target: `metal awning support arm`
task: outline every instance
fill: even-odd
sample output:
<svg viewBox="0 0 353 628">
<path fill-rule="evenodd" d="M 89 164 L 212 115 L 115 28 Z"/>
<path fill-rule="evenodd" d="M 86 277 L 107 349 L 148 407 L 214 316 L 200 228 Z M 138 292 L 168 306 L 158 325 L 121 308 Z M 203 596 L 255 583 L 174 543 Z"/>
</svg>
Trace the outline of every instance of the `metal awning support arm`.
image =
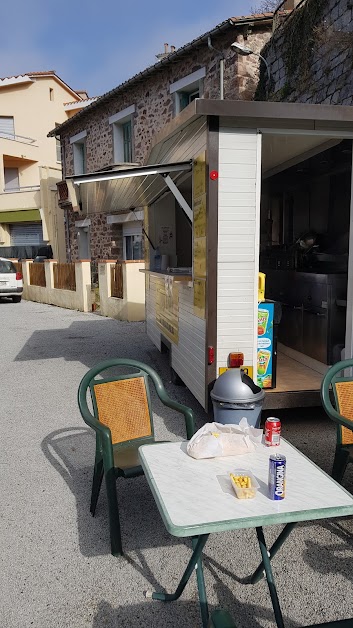
<svg viewBox="0 0 353 628">
<path fill-rule="evenodd" d="M 193 214 L 192 210 L 182 194 L 172 179 L 169 174 L 163 174 L 164 179 L 166 184 L 179 204 L 192 224 L 193 221 Z"/>
</svg>

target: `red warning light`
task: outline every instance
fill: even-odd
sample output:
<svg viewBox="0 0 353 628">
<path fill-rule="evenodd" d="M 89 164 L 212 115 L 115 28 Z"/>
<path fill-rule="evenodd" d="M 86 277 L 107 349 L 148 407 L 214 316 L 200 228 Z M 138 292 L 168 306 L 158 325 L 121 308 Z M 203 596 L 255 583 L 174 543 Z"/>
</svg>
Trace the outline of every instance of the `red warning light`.
<svg viewBox="0 0 353 628">
<path fill-rule="evenodd" d="M 218 178 L 218 171 L 214 170 L 212 170 L 209 175 L 211 180 L 217 180 Z"/>
</svg>

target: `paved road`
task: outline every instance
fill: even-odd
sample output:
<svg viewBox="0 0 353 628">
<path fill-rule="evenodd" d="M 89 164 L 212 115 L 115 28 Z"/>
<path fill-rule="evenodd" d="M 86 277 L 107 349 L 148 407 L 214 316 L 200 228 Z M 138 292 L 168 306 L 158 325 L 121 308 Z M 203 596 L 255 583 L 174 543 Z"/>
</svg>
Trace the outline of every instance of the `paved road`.
<svg viewBox="0 0 353 628">
<path fill-rule="evenodd" d="M 81 420 L 76 403 L 77 384 L 88 368 L 98 361 L 116 356 L 128 356 L 150 363 L 162 376 L 171 395 L 194 407 L 199 423 L 206 417 L 188 392 L 169 383 L 167 363 L 146 337 L 143 324 L 126 323 L 30 302 L 18 304 L 0 302 L 1 339 L 0 426 L 1 457 L 0 566 L 0 625 L 6 628 L 68 628 L 197 627 L 199 623 L 195 578 L 190 582 L 181 600 L 173 606 L 145 600 L 143 590 L 174 586 L 190 552 L 190 543 L 170 537 L 164 528 L 144 478 L 119 482 L 125 558 L 113 558 L 109 552 L 106 499 L 103 489 L 94 520 L 89 513 L 91 472 L 94 455 L 94 437 Z M 353 602 L 353 575 L 352 519 L 298 526 L 274 563 L 287 628 L 352 616 Z M 242 531 L 236 534 L 214 534 L 206 548 L 206 579 L 211 607 L 222 605 L 233 613 L 240 628 L 274 627 L 266 585 L 263 581 L 253 587 L 240 582 L 259 561 L 254 531 Z M 284 418 L 283 428 L 287 437 L 326 470 L 331 467 L 334 444 L 334 427 L 324 416 L 311 410 L 301 415 L 293 411 Z M 171 413 L 155 402 L 157 437 L 179 440 L 184 434 L 181 422 Z M 352 487 L 352 472 L 347 472 L 346 487 Z M 270 540 L 278 531 L 270 528 L 267 533 Z"/>
</svg>

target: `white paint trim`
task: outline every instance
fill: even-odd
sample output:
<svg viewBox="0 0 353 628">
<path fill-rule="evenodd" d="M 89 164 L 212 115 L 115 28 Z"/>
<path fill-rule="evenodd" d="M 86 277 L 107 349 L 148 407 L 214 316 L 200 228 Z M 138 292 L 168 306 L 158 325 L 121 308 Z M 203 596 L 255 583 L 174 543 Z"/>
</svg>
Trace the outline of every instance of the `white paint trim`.
<svg viewBox="0 0 353 628">
<path fill-rule="evenodd" d="M 353 356 L 353 191 L 353 155 L 352 157 L 352 165 L 351 188 L 350 211 L 349 247 L 348 266 L 347 302 L 346 319 L 345 355 L 346 360 Z"/>
<path fill-rule="evenodd" d="M 353 132 L 350 132 L 342 130 L 321 130 L 293 128 L 273 128 L 259 127 L 257 130 L 263 134 L 286 135 L 301 135 L 308 136 L 326 137 L 346 139 L 353 139 Z"/>
<path fill-rule="evenodd" d="M 0 79 L 0 87 L 5 87 L 10 85 L 14 85 L 23 83 L 34 82 L 32 78 L 31 78 L 27 75 L 19 75 L 21 76 L 13 77 L 9 77 L 2 79 Z"/>
<path fill-rule="evenodd" d="M 170 87 L 170 92 L 171 94 L 181 90 L 200 80 L 206 76 L 206 67 L 203 67 L 198 70 L 171 84 Z"/>
<path fill-rule="evenodd" d="M 45 213 L 43 208 L 41 206 L 39 209 L 42 225 L 42 229 L 43 241 L 45 242 L 49 242 L 50 240 L 49 236 L 48 231 Z"/>
<path fill-rule="evenodd" d="M 75 227 L 78 228 L 86 227 L 91 225 L 91 220 L 87 218 L 84 219 L 79 221 L 75 221 Z"/>
<path fill-rule="evenodd" d="M 71 103 L 65 104 L 64 105 L 64 110 L 67 111 L 74 110 L 79 108 L 81 109 L 86 107 L 97 100 L 97 97 L 93 97 L 95 98 L 91 98 L 84 101 L 79 101 Z"/>
<path fill-rule="evenodd" d="M 120 121 L 121 122 L 126 118 L 130 117 L 131 115 L 135 113 L 136 109 L 135 105 L 131 105 L 123 110 L 111 116 L 110 116 L 108 120 L 109 124 L 113 124 Z"/>
<path fill-rule="evenodd" d="M 144 211 L 142 210 L 135 210 L 135 212 L 131 212 L 127 214 L 113 215 L 107 215 L 107 224 L 115 224 L 113 223 L 123 224 L 129 222 L 141 220 L 142 222 L 144 218 Z"/>
<path fill-rule="evenodd" d="M 83 131 L 71 137 L 70 140 L 70 144 L 73 144 L 87 137 L 87 131 Z"/>
<path fill-rule="evenodd" d="M 257 378 L 257 354 L 258 332 L 258 284 L 260 248 L 260 235 L 261 213 L 261 195 L 262 173 L 262 135 L 259 131 L 257 134 L 257 142 L 256 151 L 257 155 L 256 160 L 256 175 L 255 184 L 256 188 L 255 197 L 255 229 L 254 252 L 254 334 L 253 365 L 253 377 L 256 384 Z"/>
</svg>

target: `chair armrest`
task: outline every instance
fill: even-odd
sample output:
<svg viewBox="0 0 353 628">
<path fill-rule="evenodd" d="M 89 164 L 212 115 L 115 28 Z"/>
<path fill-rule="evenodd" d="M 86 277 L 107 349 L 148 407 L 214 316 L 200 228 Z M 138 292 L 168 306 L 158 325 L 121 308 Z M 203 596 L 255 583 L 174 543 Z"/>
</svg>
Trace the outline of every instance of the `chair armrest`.
<svg viewBox="0 0 353 628">
<path fill-rule="evenodd" d="M 186 427 L 187 437 L 189 441 L 195 433 L 195 426 L 194 417 L 192 409 L 171 399 L 168 395 L 163 386 L 163 391 L 157 391 L 160 398 L 164 405 L 171 408 L 184 415 Z"/>
<path fill-rule="evenodd" d="M 353 431 L 353 421 L 350 420 L 339 414 L 332 405 L 331 401 L 327 402 L 327 400 L 324 405 L 324 407 L 325 411 L 332 420 L 337 423 L 343 426 L 352 431 Z"/>
<path fill-rule="evenodd" d="M 171 408 L 184 415 L 185 422 L 186 426 L 187 438 L 191 439 L 195 432 L 195 428 L 193 411 L 188 407 L 173 400 L 168 395 L 160 377 L 153 368 L 148 365 L 132 360 L 124 360 L 125 363 L 138 369 L 145 371 L 152 380 L 159 398 L 163 404 Z"/>
<path fill-rule="evenodd" d="M 352 431 L 353 431 L 353 422 L 343 416 L 336 410 L 332 404 L 330 396 L 330 389 L 334 376 L 338 373 L 348 368 L 353 368 L 353 359 L 348 359 L 338 362 L 328 369 L 323 379 L 321 387 L 321 398 L 323 407 L 328 416 L 335 422 L 343 426 Z"/>
<path fill-rule="evenodd" d="M 93 429 L 97 432 L 99 432 L 101 437 L 108 441 L 110 445 L 112 444 L 111 433 L 110 429 L 106 426 L 99 422 L 96 418 L 90 411 L 88 406 L 86 397 L 87 393 L 87 387 L 82 379 L 78 391 L 78 403 L 81 414 L 86 424 L 87 424 Z"/>
</svg>

